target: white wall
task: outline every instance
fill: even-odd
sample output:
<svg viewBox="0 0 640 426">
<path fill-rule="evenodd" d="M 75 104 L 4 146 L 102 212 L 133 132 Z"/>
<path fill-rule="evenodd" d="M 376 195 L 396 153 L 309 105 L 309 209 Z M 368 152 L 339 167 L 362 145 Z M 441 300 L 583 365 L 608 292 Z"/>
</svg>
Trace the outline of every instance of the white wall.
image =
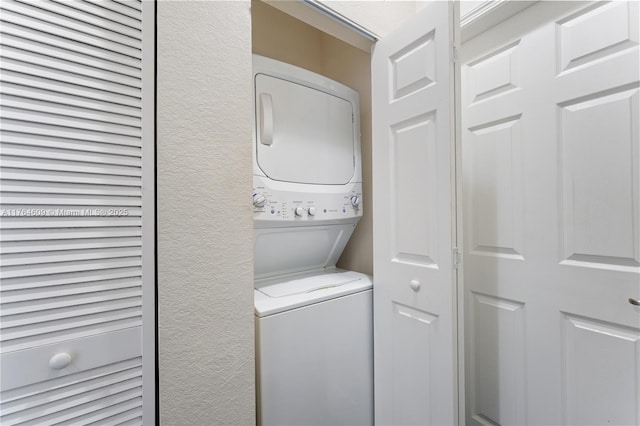
<svg viewBox="0 0 640 426">
<path fill-rule="evenodd" d="M 385 0 L 322 0 L 321 2 L 335 11 L 357 23 L 381 37 L 386 35 L 404 21 L 416 13 L 416 9 L 420 7 L 421 1 Z"/>
<path fill-rule="evenodd" d="M 251 162 L 251 49 L 250 6 L 248 1 L 158 1 L 157 6 L 157 103 L 158 293 L 160 422 L 164 425 L 255 425 L 254 392 L 253 271 L 252 261 Z"/>
</svg>

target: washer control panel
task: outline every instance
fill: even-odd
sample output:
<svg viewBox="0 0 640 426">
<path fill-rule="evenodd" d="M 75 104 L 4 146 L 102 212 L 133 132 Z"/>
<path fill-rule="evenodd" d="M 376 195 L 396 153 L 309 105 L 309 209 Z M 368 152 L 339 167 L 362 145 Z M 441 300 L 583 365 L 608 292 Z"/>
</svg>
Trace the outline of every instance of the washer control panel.
<svg viewBox="0 0 640 426">
<path fill-rule="evenodd" d="M 347 188 L 342 187 L 328 189 L 336 192 L 327 192 L 327 187 L 318 185 L 317 188 L 309 188 L 313 185 L 305 185 L 306 189 L 316 190 L 316 192 L 308 191 L 302 192 L 277 189 L 261 184 L 254 179 L 253 196 L 254 221 L 318 221 L 348 219 L 358 218 L 362 216 L 362 183 L 349 184 Z"/>
</svg>

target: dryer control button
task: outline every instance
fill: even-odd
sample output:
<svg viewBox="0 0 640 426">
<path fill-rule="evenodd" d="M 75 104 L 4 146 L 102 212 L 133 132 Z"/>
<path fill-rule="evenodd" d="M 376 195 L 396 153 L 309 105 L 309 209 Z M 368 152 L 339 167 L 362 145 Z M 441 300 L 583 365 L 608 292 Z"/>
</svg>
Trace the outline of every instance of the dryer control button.
<svg viewBox="0 0 640 426">
<path fill-rule="evenodd" d="M 266 198 L 264 195 L 260 194 L 255 194 L 253 198 L 253 205 L 256 207 L 264 207 L 266 203 Z"/>
<path fill-rule="evenodd" d="M 359 197 L 354 195 L 350 197 L 350 202 L 351 204 L 354 208 L 358 208 L 360 203 L 360 199 Z"/>
<path fill-rule="evenodd" d="M 308 213 L 310 216 L 314 216 L 316 212 L 316 208 L 314 207 L 309 207 L 308 209 Z"/>
<path fill-rule="evenodd" d="M 296 207 L 294 211 L 296 216 L 302 216 L 303 212 L 304 211 L 302 207 Z"/>
</svg>

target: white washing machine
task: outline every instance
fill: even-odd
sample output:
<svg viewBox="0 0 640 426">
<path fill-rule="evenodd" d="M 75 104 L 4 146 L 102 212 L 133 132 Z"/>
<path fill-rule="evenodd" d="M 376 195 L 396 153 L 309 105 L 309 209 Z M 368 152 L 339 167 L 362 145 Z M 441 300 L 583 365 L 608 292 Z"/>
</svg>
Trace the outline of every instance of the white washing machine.
<svg viewBox="0 0 640 426">
<path fill-rule="evenodd" d="M 336 270 L 317 274 L 303 274 L 284 281 L 279 279 L 262 281 L 256 290 L 255 303 L 258 362 L 257 366 L 259 423 L 263 425 L 373 425 L 372 292 L 370 279 L 364 274 Z"/>
<path fill-rule="evenodd" d="M 260 425 L 373 425 L 373 366 L 372 283 L 370 277 L 360 273 L 336 269 L 335 265 L 361 216 L 362 187 L 360 157 L 359 100 L 356 92 L 332 80 L 285 63 L 254 55 L 253 69 L 255 125 L 253 151 L 254 193 L 254 251 L 258 420 Z"/>
</svg>

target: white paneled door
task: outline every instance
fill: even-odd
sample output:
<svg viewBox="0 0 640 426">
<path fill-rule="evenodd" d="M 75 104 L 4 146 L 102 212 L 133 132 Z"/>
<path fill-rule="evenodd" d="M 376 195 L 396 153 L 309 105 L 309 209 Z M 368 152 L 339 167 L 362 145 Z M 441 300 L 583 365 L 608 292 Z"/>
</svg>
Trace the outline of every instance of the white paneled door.
<svg viewBox="0 0 640 426">
<path fill-rule="evenodd" d="M 448 2 L 431 2 L 413 18 L 375 46 L 372 59 L 374 228 L 375 390 L 375 420 L 377 425 L 438 425 L 455 424 L 457 417 L 456 280 L 452 251 L 455 242 L 454 213 L 455 209 L 454 160 L 454 64 L 451 59 L 455 6 Z"/>
<path fill-rule="evenodd" d="M 132 0 L 36 1 L 1 0 L 0 7 L 0 141 L 0 244 L 0 421 L 1 425 L 100 424 L 153 424 L 155 415 L 154 354 L 154 155 L 153 127 L 154 2 Z"/>
<path fill-rule="evenodd" d="M 467 424 L 509 425 L 636 425 L 640 424 L 640 307 L 632 303 L 640 299 L 639 144 L 639 2 L 541 2 L 463 45 L 463 144 L 465 249 L 464 253 L 467 389 Z"/>
</svg>

